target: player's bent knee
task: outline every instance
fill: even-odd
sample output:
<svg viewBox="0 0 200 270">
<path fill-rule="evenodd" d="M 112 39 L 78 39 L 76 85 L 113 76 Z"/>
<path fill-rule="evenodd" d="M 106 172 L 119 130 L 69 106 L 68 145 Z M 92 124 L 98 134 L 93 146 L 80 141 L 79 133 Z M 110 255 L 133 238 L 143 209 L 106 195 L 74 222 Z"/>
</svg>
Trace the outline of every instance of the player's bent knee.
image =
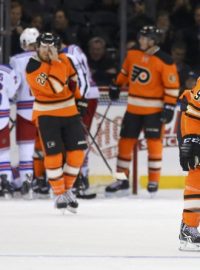
<svg viewBox="0 0 200 270">
<path fill-rule="evenodd" d="M 53 169 L 57 168 L 62 167 L 63 160 L 63 156 L 62 153 L 58 153 L 60 154 L 52 155 L 46 155 L 44 158 L 44 164 L 46 169 Z"/>
<path fill-rule="evenodd" d="M 76 167 L 80 167 L 82 164 L 84 160 L 85 153 L 84 150 L 75 150 L 73 151 L 67 151 L 67 154 L 66 163 L 72 166 Z"/>
</svg>

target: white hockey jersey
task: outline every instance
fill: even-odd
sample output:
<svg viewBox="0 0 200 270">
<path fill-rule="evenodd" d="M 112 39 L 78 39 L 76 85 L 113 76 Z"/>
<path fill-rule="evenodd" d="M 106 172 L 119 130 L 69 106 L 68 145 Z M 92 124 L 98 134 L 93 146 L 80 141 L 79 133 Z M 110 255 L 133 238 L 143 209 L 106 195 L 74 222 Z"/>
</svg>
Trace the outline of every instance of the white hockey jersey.
<svg viewBox="0 0 200 270">
<path fill-rule="evenodd" d="M 9 121 L 10 109 L 10 101 L 14 96 L 20 84 L 20 77 L 18 77 L 14 70 L 10 67 L 5 65 L 0 65 L 0 130 L 4 128 L 8 125 Z"/>
<path fill-rule="evenodd" d="M 36 52 L 32 51 L 28 52 L 24 52 L 11 57 L 10 62 L 11 67 L 12 67 L 21 78 L 21 83 L 18 89 L 17 94 L 16 102 L 17 108 L 17 114 L 18 114 L 22 117 L 28 120 L 32 120 L 32 110 L 34 98 L 32 95 L 25 77 L 25 72 L 27 64 L 30 58 L 36 54 Z"/>
<path fill-rule="evenodd" d="M 98 87 L 97 87 L 92 79 L 90 70 L 88 64 L 86 55 L 85 55 L 81 49 L 81 48 L 76 45 L 69 45 L 62 50 L 62 52 L 66 53 L 67 55 L 72 61 L 77 71 L 78 75 L 79 88 L 80 88 L 81 95 L 88 99 L 99 98 L 99 92 Z"/>
</svg>

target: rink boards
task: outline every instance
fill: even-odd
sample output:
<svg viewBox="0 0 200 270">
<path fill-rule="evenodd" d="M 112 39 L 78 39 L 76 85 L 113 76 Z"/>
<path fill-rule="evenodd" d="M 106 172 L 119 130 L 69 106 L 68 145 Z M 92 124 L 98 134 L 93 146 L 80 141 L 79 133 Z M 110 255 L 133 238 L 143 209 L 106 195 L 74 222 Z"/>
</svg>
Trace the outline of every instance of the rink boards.
<svg viewBox="0 0 200 270">
<path fill-rule="evenodd" d="M 160 183 L 160 188 L 183 188 L 185 176 L 179 164 L 179 158 L 178 143 L 176 138 L 177 128 L 177 124 L 179 116 L 178 106 L 175 111 L 174 117 L 172 122 L 166 125 L 165 135 L 163 140 L 164 146 L 162 166 L 162 175 Z M 117 143 L 119 136 L 121 121 L 126 108 L 125 104 L 117 102 L 112 105 L 109 110 L 107 116 L 106 114 L 107 119 L 104 119 L 101 129 L 96 137 L 96 141 L 101 149 L 101 150 L 113 171 L 115 170 L 117 151 Z M 91 183 L 98 184 L 108 184 L 113 178 L 94 145 L 92 145 L 89 158 L 90 178 Z M 146 142 L 142 132 L 138 147 L 138 175 L 139 187 L 145 187 L 147 180 L 147 159 Z M 91 132 L 94 135 L 97 129 L 107 108 L 108 104 L 98 104 L 97 113 L 94 117 Z M 130 176 L 131 180 L 132 176 Z"/>
<path fill-rule="evenodd" d="M 166 125 L 166 130 L 164 140 L 164 145 L 162 173 L 160 184 L 160 188 L 183 188 L 184 184 L 185 173 L 183 173 L 179 164 L 179 154 L 176 136 L 179 111 L 177 107 L 172 123 Z M 115 172 L 116 159 L 117 153 L 117 146 L 122 118 L 126 108 L 126 102 L 122 99 L 123 102 L 114 102 L 110 107 L 96 138 L 95 139 L 103 154 L 113 171 Z M 90 183 L 96 185 L 105 185 L 109 183 L 114 179 L 106 166 L 94 144 L 93 143 L 89 156 Z M 146 141 L 141 133 L 138 149 L 138 176 L 139 188 L 143 188 L 146 186 L 147 178 L 147 160 Z M 109 103 L 107 102 L 100 102 L 97 108 L 97 112 L 94 117 L 91 129 L 91 133 L 93 136 L 96 132 Z M 15 141 L 15 128 L 13 128 L 11 134 L 12 160 L 12 164 L 16 164 L 18 159 L 17 148 Z M 12 119 L 15 119 L 15 107 L 13 104 L 11 114 Z M 130 178 L 132 179 L 132 167 L 131 170 L 131 174 Z"/>
</svg>

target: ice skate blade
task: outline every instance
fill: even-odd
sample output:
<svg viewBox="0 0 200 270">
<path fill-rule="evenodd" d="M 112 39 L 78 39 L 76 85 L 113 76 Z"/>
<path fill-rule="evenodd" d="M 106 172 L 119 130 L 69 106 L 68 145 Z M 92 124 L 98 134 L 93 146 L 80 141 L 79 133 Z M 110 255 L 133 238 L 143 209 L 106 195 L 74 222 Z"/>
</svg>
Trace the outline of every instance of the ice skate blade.
<svg viewBox="0 0 200 270">
<path fill-rule="evenodd" d="M 58 209 L 60 210 L 62 215 L 65 215 L 66 209 L 67 208 L 60 208 L 62 209 Z"/>
<path fill-rule="evenodd" d="M 9 200 L 13 198 L 13 195 L 8 193 L 7 192 L 4 196 L 4 199 Z"/>
<path fill-rule="evenodd" d="M 200 252 L 200 244 L 187 242 L 188 241 L 180 241 L 180 245 L 179 250 L 182 251 L 198 252 Z"/>
<path fill-rule="evenodd" d="M 21 199 L 22 197 L 22 195 L 20 191 L 14 191 L 13 196 L 14 199 Z"/>
<path fill-rule="evenodd" d="M 50 194 L 44 194 L 38 193 L 37 196 L 37 198 L 42 200 L 49 199 L 50 199 Z"/>
<path fill-rule="evenodd" d="M 33 200 L 34 198 L 33 194 L 34 193 L 30 192 L 26 194 L 21 195 L 23 196 L 21 197 L 25 200 Z"/>
<path fill-rule="evenodd" d="M 105 191 L 105 197 L 109 198 L 118 197 L 124 197 L 130 195 L 130 189 L 126 189 L 124 190 L 119 190 L 115 192 L 109 192 Z"/>
<path fill-rule="evenodd" d="M 156 197 L 157 193 L 157 191 L 153 192 L 149 192 L 150 198 L 152 199 Z"/>
<path fill-rule="evenodd" d="M 68 211 L 74 214 L 77 214 L 77 208 L 74 208 L 68 205 L 66 208 Z"/>
</svg>

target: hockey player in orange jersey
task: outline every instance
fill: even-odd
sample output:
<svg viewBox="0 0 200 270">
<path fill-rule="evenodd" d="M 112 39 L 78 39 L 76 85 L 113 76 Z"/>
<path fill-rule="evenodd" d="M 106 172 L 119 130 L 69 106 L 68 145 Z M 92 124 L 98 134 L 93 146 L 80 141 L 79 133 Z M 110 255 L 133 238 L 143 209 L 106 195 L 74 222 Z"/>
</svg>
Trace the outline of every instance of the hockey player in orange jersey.
<svg viewBox="0 0 200 270">
<path fill-rule="evenodd" d="M 137 142 L 140 133 L 143 129 L 147 141 L 148 159 L 148 181 L 147 190 L 152 193 L 157 191 L 160 177 L 163 144 L 162 146 L 162 138 L 164 130 L 164 124 L 168 123 L 172 120 L 178 94 L 179 90 L 179 82 L 177 69 L 170 56 L 160 50 L 158 45 L 160 36 L 160 30 L 154 26 L 144 26 L 140 31 L 138 37 L 139 46 L 133 49 L 128 51 L 120 72 L 118 75 L 114 86 L 110 88 L 110 98 L 114 100 L 119 98 L 119 86 L 129 85 L 127 109 L 123 119 L 118 146 L 117 169 L 116 179 L 118 180 L 106 187 L 106 192 L 110 194 L 117 193 L 123 191 L 127 191 L 129 187 L 129 180 L 128 182 L 130 164 L 134 147 Z"/>
<path fill-rule="evenodd" d="M 198 79 L 197 83 L 193 89 L 184 91 L 181 97 L 182 102 L 181 127 L 180 159 L 180 163 L 184 171 L 189 171 L 185 181 L 184 200 L 184 207 L 182 217 L 182 221 L 179 238 L 180 240 L 180 250 L 196 251 L 200 251 L 200 234 L 198 230 L 200 223 L 200 165 L 200 112 L 200 79 Z"/>
<path fill-rule="evenodd" d="M 76 71 L 72 64 L 71 60 L 64 54 L 58 54 L 58 50 L 60 45 L 60 39 L 56 36 L 50 33 L 42 33 L 37 40 L 37 56 L 30 59 L 26 69 L 26 77 L 32 93 L 35 98 L 33 109 L 33 120 L 38 128 L 44 154 L 44 163 L 51 188 L 56 196 L 55 205 L 58 208 L 66 208 L 75 213 L 78 206 L 76 199 L 71 189 L 78 174 L 84 158 L 84 151 L 87 147 L 83 128 L 81 124 L 79 114 L 75 103 L 75 99 L 81 99 L 79 88 L 77 86 L 77 78 Z M 63 159 L 66 159 L 63 167 Z M 64 151 L 67 155 L 62 155 Z"/>
</svg>

